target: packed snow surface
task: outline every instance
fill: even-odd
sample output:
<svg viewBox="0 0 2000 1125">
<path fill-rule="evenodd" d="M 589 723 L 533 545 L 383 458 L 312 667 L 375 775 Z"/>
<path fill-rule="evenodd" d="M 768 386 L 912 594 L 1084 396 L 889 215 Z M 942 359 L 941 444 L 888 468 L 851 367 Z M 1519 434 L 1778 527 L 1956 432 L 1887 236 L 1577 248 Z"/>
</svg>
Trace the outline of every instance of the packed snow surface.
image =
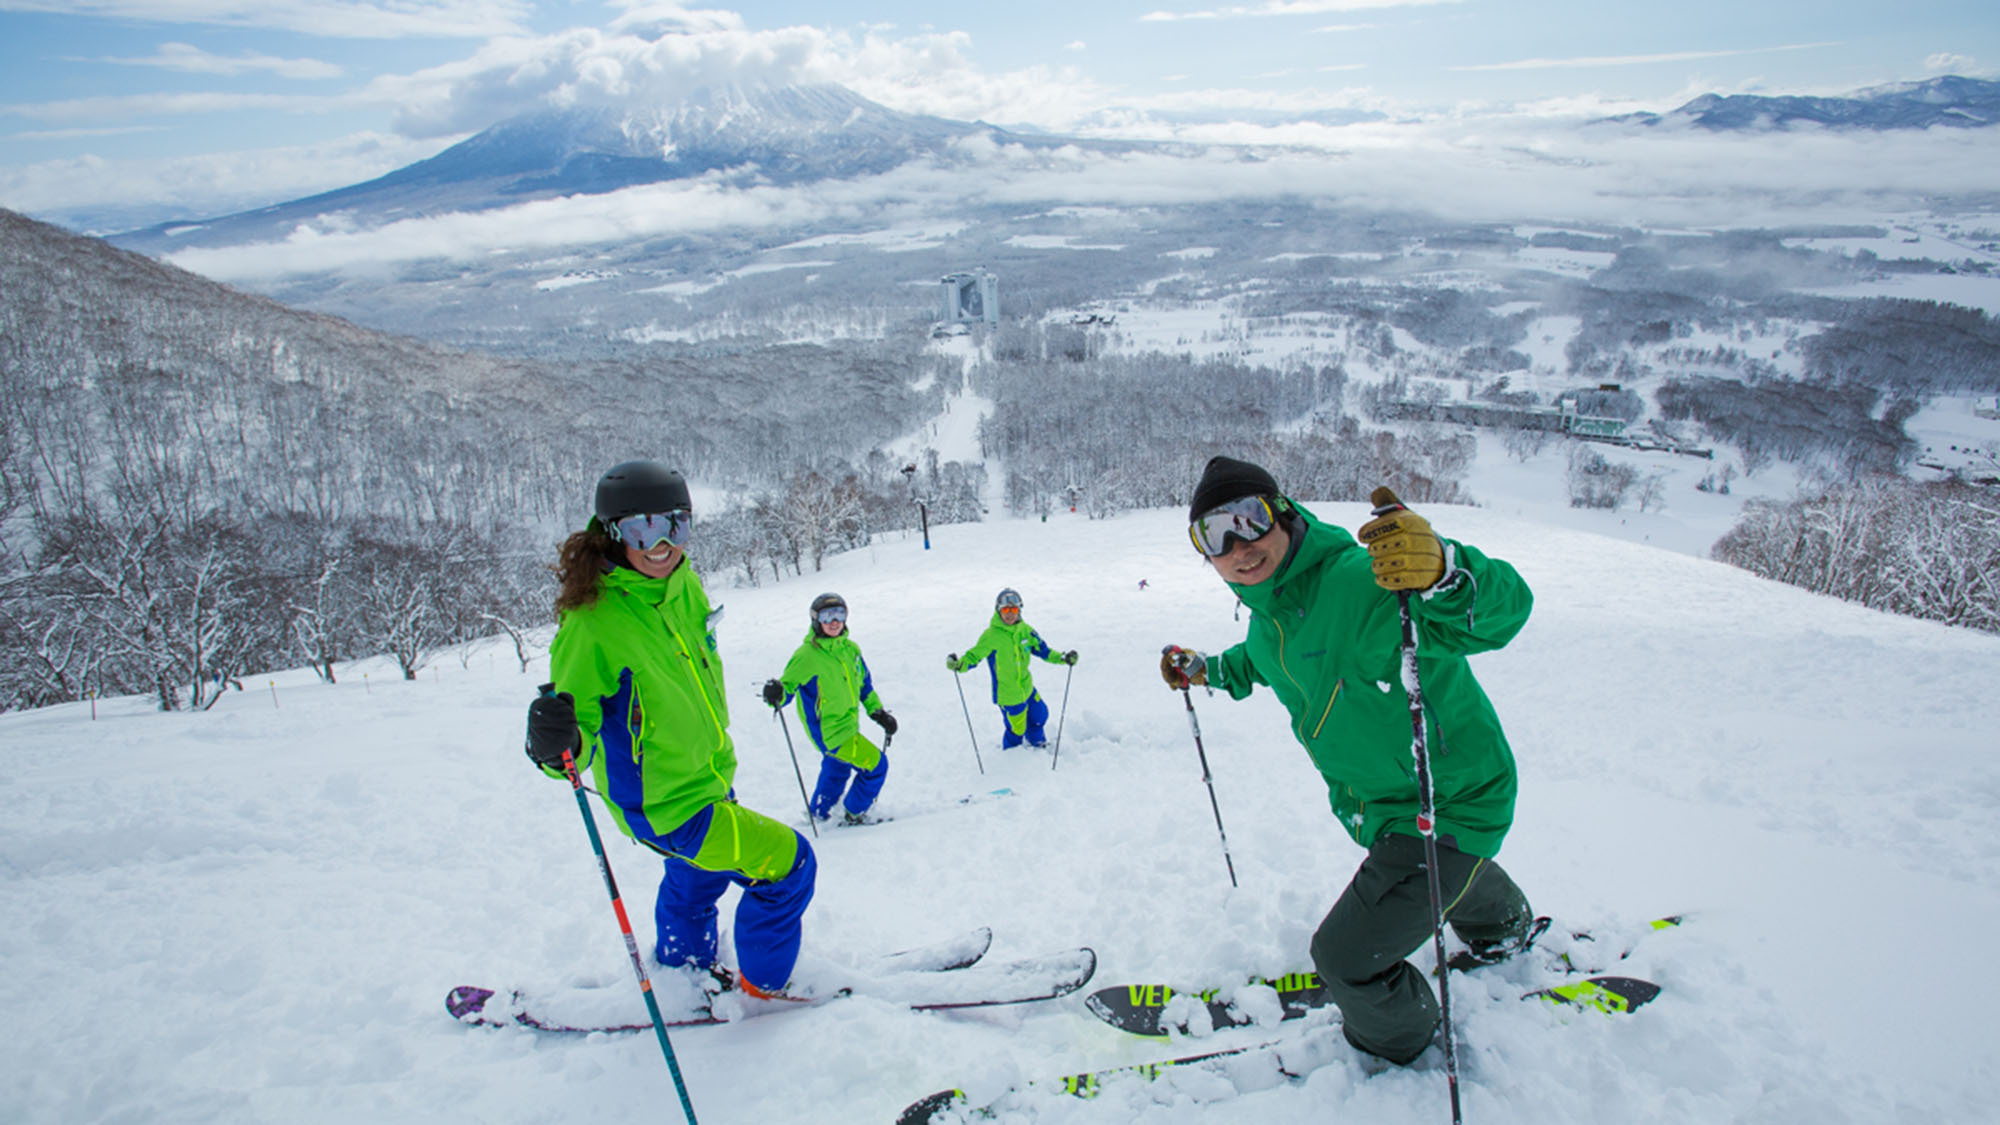
<svg viewBox="0 0 2000 1125">
<path fill-rule="evenodd" d="M 1617 971 L 1660 982 L 1663 997 L 1629 1019 L 1570 1013 L 1515 998 L 1551 976 L 1537 957 L 1453 979 L 1467 1123 L 1990 1122 L 2000 1048 L 1990 1030 L 2000 988 L 1987 966 L 2000 920 L 2000 638 L 1882 615 L 1678 553 L 1487 509 L 1435 507 L 1435 526 L 1517 564 L 1538 594 L 1534 618 L 1509 648 L 1474 659 L 1515 743 L 1522 797 L 1501 861 L 1557 926 L 1630 933 L 1662 913 L 1690 912 L 1687 926 L 1642 937 Z M 459 1026 L 441 1003 L 453 985 L 625 991 L 644 1012 L 570 789 L 533 771 L 521 754 L 524 707 L 547 668 L 496 645 L 443 655 L 408 683 L 381 659 L 348 664 L 331 686 L 297 670 L 255 676 L 206 714 L 162 714 L 135 697 L 0 716 L 0 1002 L 11 1032 L 0 1074 L 0 1118 L 12 1123 L 679 1121 L 661 1049 L 650 1034 L 573 1037 Z M 828 560 L 825 571 L 753 589 L 714 580 L 746 804 L 804 823 L 783 732 L 755 693 L 801 639 L 812 595 L 840 591 L 883 698 L 901 721 L 878 827 L 823 832 L 803 970 L 859 966 L 873 955 L 992 925 L 995 960 L 1089 944 L 1102 960 L 1093 986 L 1152 981 L 1208 986 L 1305 966 L 1309 936 L 1359 860 L 1274 699 L 1193 695 L 1236 874 L 1233 890 L 1184 708 L 1156 675 L 1163 643 L 1217 650 L 1244 635 L 1227 590 L 1188 550 L 1179 512 L 945 526 Z M 1280 1035 L 1338 1036 L 1329 1024 L 1238 1029 L 1193 1044 L 1127 1037 L 1089 1017 L 1079 996 L 1021 1007 L 923 1015 L 867 995 L 672 1036 L 702 1123 L 889 1122 L 913 1099 L 954 1085 L 988 1096 L 1006 1085 Z M 1004 1121 L 1444 1123 L 1450 1111 L 1435 1052 L 1414 1069 L 1378 1071 L 1337 1050 L 1306 1078 L 1245 1090 L 1199 1070 L 1109 1087 L 1093 1102 L 1040 1094 L 1008 1103 Z M 944 658 L 973 642 L 1003 585 L 1022 591 L 1029 621 L 1081 663 L 1037 668 L 1061 752 L 1003 751 L 981 673 L 962 679 L 983 775 Z M 646 949 L 659 860 L 627 843 L 596 814 Z M 936 804 L 1004 785 L 1016 796 L 933 813 Z M 1366 519 L 1359 504 L 1314 506 L 1350 529 Z"/>
</svg>

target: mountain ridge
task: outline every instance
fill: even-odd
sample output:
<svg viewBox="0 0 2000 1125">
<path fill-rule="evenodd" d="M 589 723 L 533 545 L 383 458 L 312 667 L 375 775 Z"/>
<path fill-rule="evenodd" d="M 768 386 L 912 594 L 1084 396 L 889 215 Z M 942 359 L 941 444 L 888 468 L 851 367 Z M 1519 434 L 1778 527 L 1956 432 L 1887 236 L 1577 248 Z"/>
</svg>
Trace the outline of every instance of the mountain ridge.
<svg viewBox="0 0 2000 1125">
<path fill-rule="evenodd" d="M 1918 82 L 1896 83 L 1859 90 L 1850 95 L 1833 97 L 1793 95 L 1703 94 L 1664 114 L 1636 113 L 1600 119 L 1605 122 L 1653 127 L 1675 123 L 1713 131 L 1747 131 L 1803 125 L 1881 131 L 1935 127 L 1980 128 L 2000 122 L 2000 82 L 1951 75 Z"/>
<path fill-rule="evenodd" d="M 1010 131 L 999 126 L 894 111 L 834 83 L 772 87 L 731 85 L 700 88 L 679 104 L 632 107 L 589 105 L 542 109 L 503 120 L 426 159 L 364 182 L 261 208 L 206 219 L 176 220 L 108 236 L 113 244 L 151 254 L 285 238 L 304 223 L 337 215 L 342 226 L 366 228 L 401 219 L 452 212 L 483 211 L 556 196 L 600 194 L 644 184 L 716 176 L 734 185 L 788 185 L 879 174 L 916 159 L 953 160 L 953 148 L 975 137 L 1043 151 L 1069 145 L 1109 152 L 1156 146 L 1142 142 L 1100 141 Z"/>
</svg>

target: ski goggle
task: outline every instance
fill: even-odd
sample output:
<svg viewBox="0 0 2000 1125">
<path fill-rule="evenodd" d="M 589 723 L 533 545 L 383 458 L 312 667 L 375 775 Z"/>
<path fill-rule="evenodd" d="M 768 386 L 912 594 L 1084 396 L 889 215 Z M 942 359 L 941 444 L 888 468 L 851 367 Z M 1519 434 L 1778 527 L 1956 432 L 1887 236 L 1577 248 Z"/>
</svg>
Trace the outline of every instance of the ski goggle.
<svg viewBox="0 0 2000 1125">
<path fill-rule="evenodd" d="M 1000 596 L 996 603 L 996 608 L 1003 613 L 1010 610 L 1019 613 L 1022 607 L 1022 599 L 1018 594 L 1010 592 Z"/>
<path fill-rule="evenodd" d="M 822 608 L 816 612 L 815 617 L 820 624 L 829 624 L 835 622 L 845 622 L 848 617 L 847 607 L 835 605 Z"/>
<path fill-rule="evenodd" d="M 1247 543 L 1257 541 L 1269 533 L 1277 520 L 1268 500 L 1261 496 L 1253 495 L 1238 498 L 1219 505 L 1195 520 L 1189 527 L 1190 538 L 1197 550 L 1207 557 L 1214 558 L 1226 555 L 1233 547 L 1231 539 Z"/>
<path fill-rule="evenodd" d="M 609 530 L 612 538 L 619 543 L 642 551 L 649 551 L 663 540 L 677 547 L 684 547 L 691 534 L 693 519 L 691 511 L 683 509 L 670 512 L 632 515 L 615 521 Z"/>
</svg>

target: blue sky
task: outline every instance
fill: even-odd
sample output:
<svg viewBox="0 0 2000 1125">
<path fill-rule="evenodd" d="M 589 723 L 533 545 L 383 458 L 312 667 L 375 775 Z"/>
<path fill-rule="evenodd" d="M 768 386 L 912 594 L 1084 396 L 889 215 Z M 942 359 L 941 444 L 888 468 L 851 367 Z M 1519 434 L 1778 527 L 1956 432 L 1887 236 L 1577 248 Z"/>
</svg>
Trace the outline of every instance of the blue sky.
<svg viewBox="0 0 2000 1125">
<path fill-rule="evenodd" d="M 781 2 L 710 8 L 621 0 L 0 0 L 0 204 L 46 217 L 216 213 L 352 183 L 406 164 L 513 113 L 559 98 L 671 99 L 693 83 L 725 79 L 838 81 L 896 108 L 1081 134 L 1229 139 L 1238 120 L 1267 131 L 1274 120 L 1369 111 L 1413 121 L 1582 117 L 1672 106 L 1702 92 L 1832 93 L 1945 73 L 2000 74 L 2000 4 L 1963 0 L 1895 5 L 1844 0 L 1700 0 L 1644 5 L 1585 0 L 1108 0 L 992 4 Z"/>
</svg>

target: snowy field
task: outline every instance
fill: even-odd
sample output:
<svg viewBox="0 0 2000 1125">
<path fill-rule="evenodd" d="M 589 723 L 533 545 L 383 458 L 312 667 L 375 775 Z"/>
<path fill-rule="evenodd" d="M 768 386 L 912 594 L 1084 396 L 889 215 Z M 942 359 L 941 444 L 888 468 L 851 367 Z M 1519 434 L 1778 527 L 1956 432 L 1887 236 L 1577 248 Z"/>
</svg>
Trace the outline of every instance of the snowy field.
<svg viewBox="0 0 2000 1125">
<path fill-rule="evenodd" d="M 1539 595 L 1534 619 L 1510 648 L 1474 660 L 1514 740 L 1522 777 L 1519 818 L 1501 859 L 1559 925 L 1622 929 L 1667 912 L 1692 912 L 1688 926 L 1645 938 L 1622 970 L 1663 984 L 1663 997 L 1629 1019 L 1571 1015 L 1515 998 L 1547 976 L 1534 957 L 1453 981 L 1467 1122 L 1479 1124 L 1990 1122 L 2000 1052 L 1989 1031 L 2000 988 L 1986 966 L 2000 921 L 2000 638 L 1872 613 L 1688 556 L 1491 508 L 1430 508 L 1436 526 L 1518 564 Z M 13 1124 L 679 1121 L 674 1090 L 651 1035 L 566 1038 L 456 1025 L 441 1002 L 455 984 L 627 990 L 644 1013 L 569 789 L 533 771 L 520 753 L 524 705 L 547 668 L 483 646 L 402 682 L 382 660 L 348 665 L 335 686 L 295 671 L 256 676 L 207 714 L 159 714 L 138 698 L 0 716 L 0 1000 L 13 1028 L 0 1073 L 0 1119 Z M 1217 649 L 1243 636 L 1226 589 L 1187 550 L 1181 514 L 1159 510 L 1096 523 L 1074 516 L 935 528 L 933 549 L 889 539 L 773 588 L 717 588 L 745 803 L 796 820 L 801 803 L 781 732 L 754 692 L 798 643 L 813 594 L 841 591 L 883 697 L 902 723 L 881 808 L 899 821 L 821 835 L 819 893 L 807 917 L 807 965 L 860 965 L 869 955 L 992 925 L 997 958 L 1089 944 L 1102 960 L 1094 986 L 1143 981 L 1215 986 L 1304 965 L 1309 935 L 1361 856 L 1330 817 L 1321 785 L 1271 697 L 1194 696 L 1240 888 L 1232 889 L 1184 711 L 1156 677 L 1162 643 Z M 1011 1082 L 1184 1054 L 1194 1047 L 1126 1037 L 1088 1016 L 1080 998 L 966 1014 L 919 1014 L 864 996 L 673 1036 L 701 1122 L 891 1122 L 907 1102 L 950 1085 L 990 1094 Z M 1014 1104 L 1003 1120 L 1052 1123 L 1447 1122 L 1445 1082 L 1435 1065 L 1372 1074 L 1338 1050 L 1303 1080 L 1241 1093 L 1209 1073 L 1110 1087 L 1094 1102 L 1039 1095 Z M 1006 584 L 1053 645 L 1078 648 L 1056 771 L 1045 752 L 1002 752 L 982 681 L 966 676 L 983 777 L 943 657 L 970 644 Z M 658 861 L 621 840 L 598 815 L 645 948 Z M 999 786 L 1014 798 L 933 813 L 935 803 Z M 1037 673 L 1053 711 L 1065 701 L 1064 670 Z M 1366 515 L 1350 503 L 1314 507 L 1351 529 Z M 1214 1035 L 1219 1045 L 1279 1034 L 1266 1027 Z M 1290 1025 L 1281 1034 L 1333 1037 L 1332 1027 Z"/>
</svg>

